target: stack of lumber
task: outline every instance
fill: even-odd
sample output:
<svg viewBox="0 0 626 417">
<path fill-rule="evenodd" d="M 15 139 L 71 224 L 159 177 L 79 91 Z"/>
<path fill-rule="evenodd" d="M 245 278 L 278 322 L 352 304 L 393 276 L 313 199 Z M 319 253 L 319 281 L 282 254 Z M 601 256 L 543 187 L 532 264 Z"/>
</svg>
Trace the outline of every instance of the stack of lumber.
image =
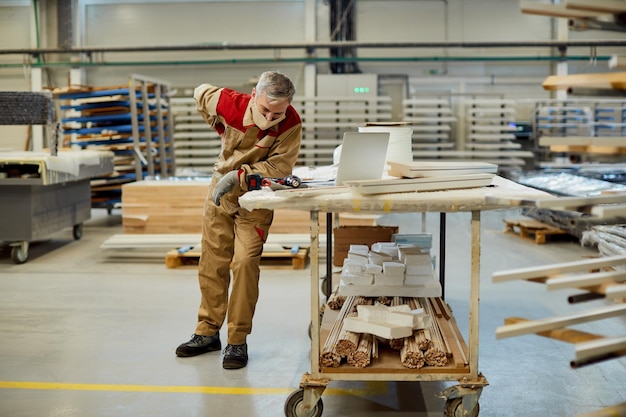
<svg viewBox="0 0 626 417">
<path fill-rule="evenodd" d="M 122 185 L 122 217 L 123 233 L 134 234 L 197 234 L 201 233 L 201 229 L 204 203 L 206 198 L 209 182 L 197 180 L 190 181 L 174 180 L 145 180 Z"/>
<path fill-rule="evenodd" d="M 402 297 L 381 297 L 343 296 L 333 293 L 329 298 L 321 329 L 321 344 L 320 365 L 325 368 L 325 372 L 332 372 L 332 368 L 341 367 L 344 371 L 357 368 L 372 367 L 379 369 L 419 369 L 427 367 L 431 370 L 438 368 L 447 372 L 460 372 L 467 364 L 467 348 L 453 318 L 446 305 L 440 298 Z"/>
<path fill-rule="evenodd" d="M 622 224 L 616 225 L 597 225 L 592 227 L 588 230 L 583 232 L 581 243 L 585 246 L 597 246 L 599 253 L 603 256 L 613 256 L 626 254 L 626 225 Z"/>
<path fill-rule="evenodd" d="M 209 182 L 207 176 L 195 179 L 144 180 L 122 185 L 122 215 L 123 233 L 128 234 L 201 234 L 202 219 Z M 306 211 L 281 209 L 274 212 L 274 220 L 269 234 L 310 234 L 310 213 Z M 375 216 L 347 214 L 341 214 L 339 218 L 339 225 L 361 225 L 372 226 L 376 220 Z M 326 225 L 326 216 L 319 216 L 320 230 L 324 232 Z M 191 244 L 196 242 L 187 242 Z"/>
</svg>

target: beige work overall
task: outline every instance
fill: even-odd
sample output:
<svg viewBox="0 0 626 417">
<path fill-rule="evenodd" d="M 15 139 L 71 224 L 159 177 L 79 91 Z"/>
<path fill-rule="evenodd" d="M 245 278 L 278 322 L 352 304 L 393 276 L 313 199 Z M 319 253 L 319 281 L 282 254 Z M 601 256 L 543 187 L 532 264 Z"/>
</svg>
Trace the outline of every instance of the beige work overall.
<svg viewBox="0 0 626 417">
<path fill-rule="evenodd" d="M 202 248 L 198 277 L 202 296 L 198 316 L 198 322 L 195 334 L 209 336 L 217 333 L 227 316 L 228 320 L 228 343 L 235 345 L 244 344 L 252 328 L 252 321 L 259 292 L 260 261 L 264 242 L 266 240 L 273 216 L 273 212 L 269 210 L 258 210 L 248 211 L 240 207 L 235 214 L 230 214 L 225 205 L 216 206 L 209 197 L 204 207 L 206 211 L 203 219 Z M 229 298 L 229 288 L 232 268 L 232 283 L 231 294 Z M 208 196 L 212 193 L 212 186 Z"/>
</svg>

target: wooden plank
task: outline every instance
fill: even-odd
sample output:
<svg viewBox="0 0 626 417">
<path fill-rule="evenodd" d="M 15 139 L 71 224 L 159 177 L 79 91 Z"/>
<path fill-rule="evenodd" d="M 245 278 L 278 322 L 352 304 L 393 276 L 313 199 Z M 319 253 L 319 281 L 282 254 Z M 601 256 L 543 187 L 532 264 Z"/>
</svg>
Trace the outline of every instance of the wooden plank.
<svg viewBox="0 0 626 417">
<path fill-rule="evenodd" d="M 622 0 L 568 0 L 565 4 L 567 9 L 580 10 L 588 12 L 605 13 L 613 14 L 626 12 L 626 3 Z"/>
<path fill-rule="evenodd" d="M 436 301 L 437 304 L 439 304 L 439 307 L 445 319 L 449 320 L 453 317 L 451 312 L 448 307 L 447 303 L 446 303 L 440 298 L 436 298 L 434 299 L 430 299 Z"/>
<path fill-rule="evenodd" d="M 626 264 L 626 255 L 613 256 L 554 264 L 544 266 L 539 266 L 516 269 L 506 271 L 496 272 L 492 275 L 492 282 L 502 282 L 521 279 L 526 279 L 546 277 L 552 276 L 569 272 L 577 272 L 590 271 L 596 269 Z"/>
<path fill-rule="evenodd" d="M 468 364 L 468 348 L 454 320 L 437 319 L 437 322 L 443 336 L 449 348 L 452 352 L 452 356 L 451 360 L 456 368 L 465 368 Z"/>
<path fill-rule="evenodd" d="M 604 338 L 604 336 L 567 328 L 562 328 L 560 329 L 552 329 L 552 330 L 536 332 L 537 335 L 561 341 L 573 344 L 595 340 Z M 518 317 L 509 317 L 504 320 L 504 325 L 512 325 L 522 323 L 529 323 L 530 320 Z"/>
<path fill-rule="evenodd" d="M 626 304 L 604 307 L 564 316 L 560 316 L 508 325 L 498 327 L 496 330 L 496 338 L 498 339 L 536 333 L 560 328 L 581 323 L 608 318 L 621 316 L 626 314 Z"/>
<path fill-rule="evenodd" d="M 607 298 L 616 299 L 621 299 L 622 301 L 626 300 L 626 284 L 615 284 L 617 285 L 612 285 L 606 286 L 605 290 L 605 294 Z"/>
<path fill-rule="evenodd" d="M 611 271 L 607 272 L 603 272 L 584 274 L 579 274 L 568 276 L 559 276 L 550 278 L 546 280 L 547 289 L 551 290 L 567 288 L 579 288 L 608 283 L 622 281 L 626 280 L 626 271 Z"/>
<path fill-rule="evenodd" d="M 626 356 L 626 336 L 619 337 L 609 337 L 576 344 L 575 349 L 575 360 L 578 362 L 585 362 L 592 361 L 600 357 L 605 357 L 608 355 L 615 357 Z"/>
<path fill-rule="evenodd" d="M 565 4 L 545 4 L 534 1 L 520 1 L 520 10 L 522 13 L 562 18 L 584 18 L 601 16 L 606 13 L 591 12 L 593 11 L 577 10 L 566 8 Z"/>
<path fill-rule="evenodd" d="M 626 81 L 626 72 L 611 72 L 607 73 L 580 74 L 566 75 L 553 75 L 546 78 L 542 84 L 543 89 L 551 91 L 563 90 L 575 87 L 594 88 L 603 89 L 624 88 L 623 85 Z"/>
<path fill-rule="evenodd" d="M 599 218 L 605 219 L 622 217 L 626 218 L 626 204 L 617 204 L 619 205 L 605 206 L 595 206 L 591 208 L 591 214 Z"/>
</svg>

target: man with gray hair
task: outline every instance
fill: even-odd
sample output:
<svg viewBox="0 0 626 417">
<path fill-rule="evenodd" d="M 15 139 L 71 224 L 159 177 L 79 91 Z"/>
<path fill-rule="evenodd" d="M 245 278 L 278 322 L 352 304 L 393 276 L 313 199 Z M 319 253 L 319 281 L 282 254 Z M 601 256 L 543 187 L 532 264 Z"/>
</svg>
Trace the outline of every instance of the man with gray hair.
<svg viewBox="0 0 626 417">
<path fill-rule="evenodd" d="M 202 228 L 202 247 L 198 275 L 201 297 L 196 328 L 191 340 L 178 346 L 175 354 L 180 357 L 194 356 L 208 352 L 221 350 L 219 331 L 228 315 L 227 345 L 224 350 L 223 367 L 227 369 L 238 369 L 246 366 L 248 361 L 246 337 L 251 333 L 253 316 L 258 298 L 261 254 L 273 219 L 273 211 L 264 209 L 248 210 L 239 207 L 238 198 L 248 191 L 247 178 L 248 174 L 259 174 L 265 178 L 282 178 L 290 175 L 299 155 L 302 132 L 301 118 L 291 104 L 296 89 L 289 78 L 276 71 L 263 72 L 250 95 L 207 84 L 199 85 L 194 92 L 197 110 L 209 125 L 217 131 L 221 138 L 221 151 L 214 168 L 206 202 Z M 232 270 L 232 287 L 229 296 Z"/>
</svg>

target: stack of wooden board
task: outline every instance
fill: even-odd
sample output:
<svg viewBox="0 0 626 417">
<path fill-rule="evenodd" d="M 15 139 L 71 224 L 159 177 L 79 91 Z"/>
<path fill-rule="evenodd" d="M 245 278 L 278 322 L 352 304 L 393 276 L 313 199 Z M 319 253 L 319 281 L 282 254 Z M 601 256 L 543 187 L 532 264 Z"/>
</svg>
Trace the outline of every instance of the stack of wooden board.
<svg viewBox="0 0 626 417">
<path fill-rule="evenodd" d="M 167 233 L 180 234 L 194 233 L 201 234 L 201 229 L 204 203 L 206 198 L 209 182 L 200 180 L 187 181 L 181 180 L 145 180 L 122 185 L 122 217 L 123 233 L 136 234 L 163 234 Z"/>
<path fill-rule="evenodd" d="M 476 162 L 432 162 L 416 161 L 409 163 L 390 162 L 388 162 L 391 168 L 389 174 L 395 178 L 375 180 L 360 180 L 348 181 L 344 183 L 360 194 L 364 195 L 407 192 L 445 190 L 486 186 L 491 184 L 493 176 L 497 171 L 497 165 L 488 163 Z"/>
<path fill-rule="evenodd" d="M 174 178 L 166 180 L 146 180 L 129 183 L 122 186 L 122 214 L 123 234 L 200 234 L 205 202 L 209 185 L 208 177 L 200 177 L 195 179 Z M 275 211 L 270 234 L 308 234 L 310 230 L 310 213 L 305 211 L 280 209 Z M 369 215 L 343 214 L 338 217 L 340 225 L 358 225 L 373 226 L 376 220 L 376 216 Z M 326 224 L 326 216 L 320 216 L 320 228 L 324 231 Z"/>
</svg>

